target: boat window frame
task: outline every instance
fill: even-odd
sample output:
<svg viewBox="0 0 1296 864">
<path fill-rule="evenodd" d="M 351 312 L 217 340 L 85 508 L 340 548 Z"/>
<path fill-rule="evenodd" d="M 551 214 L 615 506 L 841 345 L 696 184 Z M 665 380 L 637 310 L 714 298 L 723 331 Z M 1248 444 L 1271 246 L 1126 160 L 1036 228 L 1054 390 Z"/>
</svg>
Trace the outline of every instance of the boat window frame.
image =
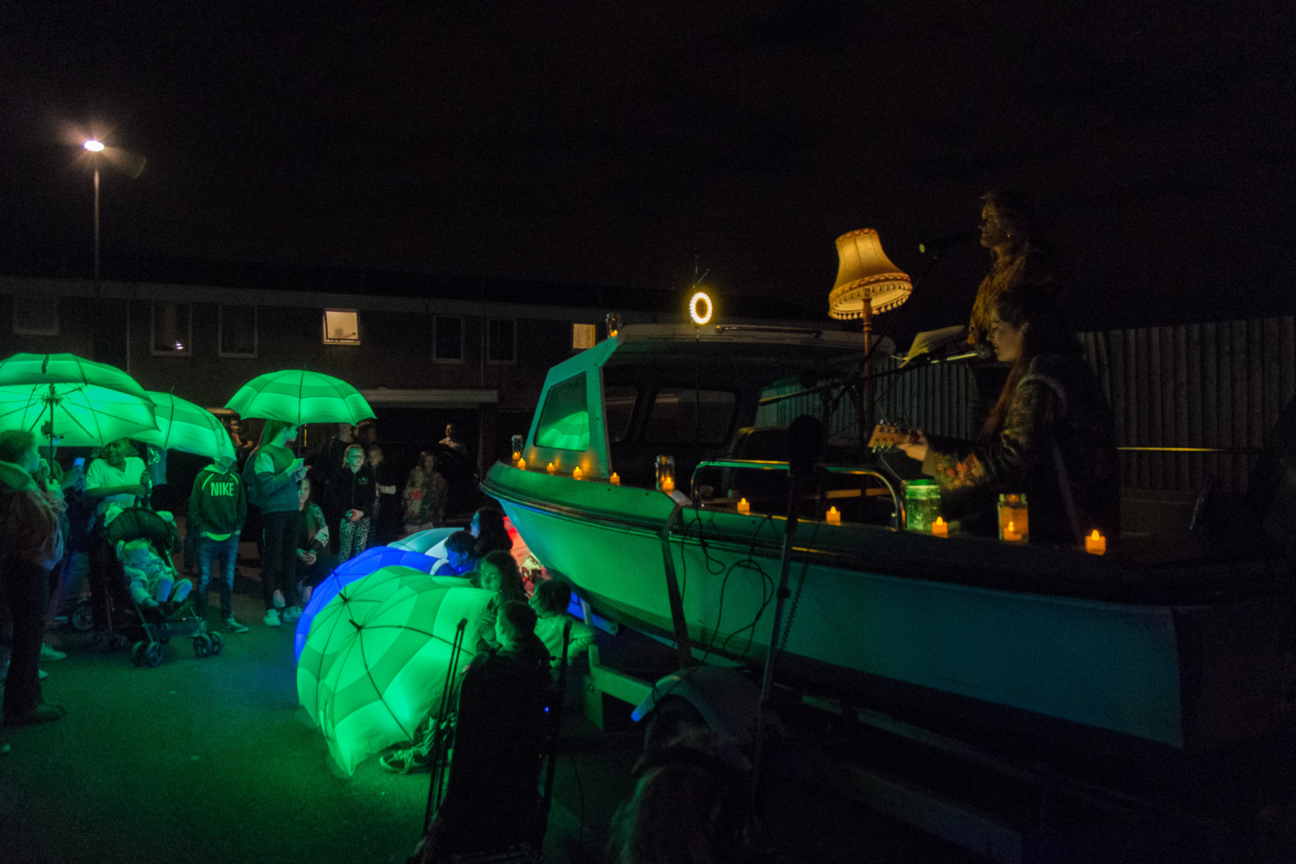
<svg viewBox="0 0 1296 864">
<path fill-rule="evenodd" d="M 617 445 L 635 441 L 636 422 L 642 409 L 644 388 L 635 384 L 620 384 L 604 384 L 602 389 L 604 428 L 610 445 Z M 628 389 L 634 391 L 634 398 L 630 410 L 623 435 L 619 438 L 613 437 L 608 415 L 607 390 L 612 387 Z"/>
<path fill-rule="evenodd" d="M 740 390 L 730 389 L 704 388 L 690 383 L 668 383 L 657 385 L 651 392 L 651 398 L 645 401 L 644 414 L 639 426 L 638 441 L 643 444 L 660 445 L 684 445 L 694 447 L 707 447 L 724 445 L 731 440 L 735 429 L 735 424 L 742 395 Z M 728 420 L 722 436 L 719 440 L 713 441 L 701 438 L 695 441 L 686 439 L 664 440 L 653 440 L 648 437 L 652 422 L 654 410 L 661 392 L 666 389 L 705 391 L 715 393 L 726 393 L 733 397 Z"/>
</svg>

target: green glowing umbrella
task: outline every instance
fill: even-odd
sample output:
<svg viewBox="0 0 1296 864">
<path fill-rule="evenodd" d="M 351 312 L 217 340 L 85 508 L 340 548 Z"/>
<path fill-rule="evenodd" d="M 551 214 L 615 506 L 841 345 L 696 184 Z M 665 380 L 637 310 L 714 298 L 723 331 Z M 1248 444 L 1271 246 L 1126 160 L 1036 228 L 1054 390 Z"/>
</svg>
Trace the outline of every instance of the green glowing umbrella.
<svg viewBox="0 0 1296 864">
<path fill-rule="evenodd" d="M 538 446 L 569 450 L 583 451 L 589 448 L 590 432 L 588 413 L 581 409 L 539 429 L 535 440 Z"/>
<path fill-rule="evenodd" d="M 139 440 L 170 450 L 177 450 L 218 460 L 224 456 L 235 459 L 235 453 L 230 436 L 218 418 L 209 411 L 170 393 L 146 391 L 156 410 L 157 431 L 147 432 L 134 436 Z"/>
<path fill-rule="evenodd" d="M 244 417 L 275 419 L 300 425 L 306 423 L 344 422 L 353 424 L 375 416 L 364 397 L 352 386 L 341 380 L 325 374 L 300 370 L 283 370 L 262 375 L 243 385 L 226 406 Z"/>
<path fill-rule="evenodd" d="M 71 354 L 16 354 L 0 363 L 0 430 L 21 429 L 33 431 L 47 443 L 52 440 L 66 446 L 101 446 L 111 441 L 157 429 L 154 405 L 140 385 L 130 376 L 114 367 L 84 359 Z"/>
<path fill-rule="evenodd" d="M 473 657 L 473 637 L 492 592 L 462 586 L 462 580 L 443 580 L 406 567 L 389 566 L 348 585 L 316 615 L 297 666 L 299 701 L 323 732 L 333 759 L 348 776 L 362 760 L 392 745 L 414 740 L 416 729 L 440 701 L 457 626 L 461 620 L 467 620 L 465 647 L 458 666 L 465 667 Z"/>
</svg>

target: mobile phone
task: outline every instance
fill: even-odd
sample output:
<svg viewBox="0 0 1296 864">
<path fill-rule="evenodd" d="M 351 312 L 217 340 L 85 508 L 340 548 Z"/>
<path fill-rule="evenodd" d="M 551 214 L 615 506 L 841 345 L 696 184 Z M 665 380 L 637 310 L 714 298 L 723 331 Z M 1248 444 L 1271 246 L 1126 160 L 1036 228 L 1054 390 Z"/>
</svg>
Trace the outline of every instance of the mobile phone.
<svg viewBox="0 0 1296 864">
<path fill-rule="evenodd" d="M 78 457 L 74 459 L 73 466 L 75 468 L 83 468 L 85 461 L 84 457 Z"/>
</svg>

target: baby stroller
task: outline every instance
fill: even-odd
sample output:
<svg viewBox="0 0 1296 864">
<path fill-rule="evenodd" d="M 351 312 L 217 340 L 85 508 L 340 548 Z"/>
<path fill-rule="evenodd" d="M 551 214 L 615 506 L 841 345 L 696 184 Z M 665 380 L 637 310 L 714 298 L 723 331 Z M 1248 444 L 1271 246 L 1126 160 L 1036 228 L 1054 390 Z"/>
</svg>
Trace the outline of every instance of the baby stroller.
<svg viewBox="0 0 1296 864">
<path fill-rule="evenodd" d="M 125 569 L 115 553 L 119 543 L 144 539 L 157 556 L 173 569 L 170 552 L 176 548 L 177 534 L 174 524 L 149 508 L 133 507 L 124 510 L 107 525 L 96 524 L 92 538 L 90 583 L 92 596 L 77 605 L 69 617 L 77 629 L 94 631 L 94 644 L 103 651 L 132 644 L 132 660 L 135 665 L 159 666 L 164 656 L 163 646 L 174 636 L 191 636 L 195 656 L 202 657 L 219 654 L 223 647 L 220 634 L 206 632 L 205 622 L 197 617 L 188 598 L 179 603 L 165 602 L 155 606 L 136 602 L 131 594 Z"/>
</svg>

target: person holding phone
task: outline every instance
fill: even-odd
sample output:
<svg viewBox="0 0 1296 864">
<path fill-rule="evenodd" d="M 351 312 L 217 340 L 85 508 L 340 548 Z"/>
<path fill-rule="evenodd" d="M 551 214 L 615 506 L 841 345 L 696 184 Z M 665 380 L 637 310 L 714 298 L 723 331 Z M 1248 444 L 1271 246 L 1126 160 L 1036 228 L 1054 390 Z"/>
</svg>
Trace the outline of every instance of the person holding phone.
<svg viewBox="0 0 1296 864">
<path fill-rule="evenodd" d="M 299 620 L 302 610 L 296 589 L 295 563 L 296 537 L 290 529 L 299 509 L 299 490 L 307 469 L 304 464 L 286 445 L 297 438 L 298 426 L 271 418 L 263 427 L 260 447 L 249 457 L 244 470 L 244 482 L 262 513 L 264 548 L 261 579 L 266 611 L 263 624 L 273 627 Z"/>
<path fill-rule="evenodd" d="M 345 451 L 344 463 L 336 472 L 333 486 L 336 508 L 340 513 L 338 563 L 344 562 L 363 550 L 366 545 L 375 503 L 376 494 L 373 468 L 366 461 L 364 448 L 359 444 L 352 444 Z"/>
</svg>

